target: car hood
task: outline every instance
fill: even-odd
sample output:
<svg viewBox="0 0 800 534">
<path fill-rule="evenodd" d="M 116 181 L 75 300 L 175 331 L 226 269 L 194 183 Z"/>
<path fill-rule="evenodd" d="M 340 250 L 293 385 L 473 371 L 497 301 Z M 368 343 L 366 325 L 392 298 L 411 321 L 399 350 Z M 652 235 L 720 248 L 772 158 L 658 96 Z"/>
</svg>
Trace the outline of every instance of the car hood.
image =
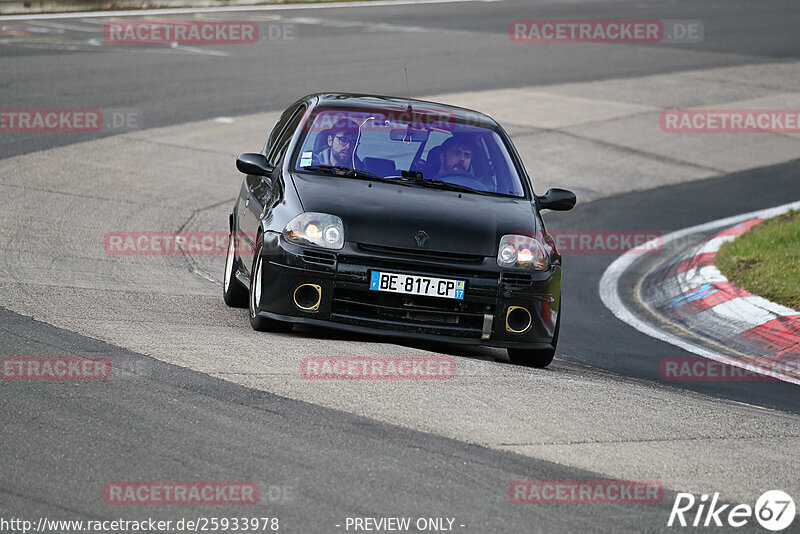
<svg viewBox="0 0 800 534">
<path fill-rule="evenodd" d="M 487 256 L 496 256 L 500 237 L 505 234 L 518 233 L 529 234 L 537 229 L 531 201 L 523 199 L 478 195 L 458 192 L 392 184 L 383 182 L 304 174 L 297 174 L 292 177 L 305 211 L 327 213 L 339 216 L 343 220 L 346 240 L 353 243 L 410 249 L 423 249 L 432 251 Z M 419 246 L 415 237 L 423 230 L 428 238 L 423 248 Z"/>
</svg>

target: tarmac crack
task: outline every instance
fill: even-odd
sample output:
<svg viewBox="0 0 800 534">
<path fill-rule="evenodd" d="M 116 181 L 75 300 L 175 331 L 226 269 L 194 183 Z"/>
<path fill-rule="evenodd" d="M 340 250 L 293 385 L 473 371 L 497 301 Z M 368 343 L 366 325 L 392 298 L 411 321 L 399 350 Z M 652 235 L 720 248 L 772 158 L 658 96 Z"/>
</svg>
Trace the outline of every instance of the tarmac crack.
<svg viewBox="0 0 800 534">
<path fill-rule="evenodd" d="M 114 202 L 142 206 L 153 207 L 161 209 L 171 210 L 181 206 L 177 206 L 153 204 L 152 202 L 148 201 L 137 202 L 126 199 L 119 199 L 95 196 L 79 193 L 61 191 L 15 184 L 0 183 L 0 187 L 9 187 L 21 189 L 28 191 L 46 192 L 47 193 L 91 200 L 96 200 L 108 202 Z"/>
<path fill-rule="evenodd" d="M 181 144 L 171 143 L 138 137 L 134 134 L 130 134 L 125 137 L 131 140 L 138 142 L 154 145 L 193 151 L 197 152 L 222 155 L 227 156 L 231 156 L 231 153 L 206 148 L 202 148 Z"/>
<path fill-rule="evenodd" d="M 553 133 L 562 134 L 571 138 L 592 143 L 599 146 L 612 149 L 626 154 L 640 156 L 655 161 L 684 166 L 704 171 L 713 173 L 714 176 L 720 176 L 726 173 L 724 170 L 697 164 L 683 160 L 676 159 L 617 144 L 577 134 L 563 128 L 535 128 L 527 131 L 519 132 L 514 135 L 515 138 L 529 137 L 546 133 Z M 594 124 L 606 124 L 618 120 L 654 113 L 654 111 L 644 112 L 610 119 L 606 119 L 571 125 L 564 128 L 583 127 Z"/>
<path fill-rule="evenodd" d="M 217 285 L 222 285 L 222 282 L 218 280 L 212 275 L 200 267 L 197 262 L 191 254 L 187 253 L 182 255 L 186 258 L 190 272 L 208 281 Z M 196 216 L 201 212 L 213 209 L 228 203 L 232 203 L 236 199 L 230 198 L 199 208 L 192 210 L 189 216 L 179 228 L 177 231 L 180 232 L 184 231 L 192 222 Z"/>
</svg>

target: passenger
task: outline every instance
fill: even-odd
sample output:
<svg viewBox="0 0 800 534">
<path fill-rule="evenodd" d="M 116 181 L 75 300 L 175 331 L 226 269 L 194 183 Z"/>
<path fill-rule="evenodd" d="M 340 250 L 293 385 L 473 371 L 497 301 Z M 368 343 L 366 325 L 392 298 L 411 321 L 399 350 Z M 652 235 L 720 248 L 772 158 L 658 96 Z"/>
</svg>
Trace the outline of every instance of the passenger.
<svg viewBox="0 0 800 534">
<path fill-rule="evenodd" d="M 431 150 L 437 150 L 439 159 L 438 171 L 435 176 L 437 178 L 455 172 L 472 175 L 471 166 L 473 148 L 473 144 L 471 139 L 465 136 L 454 135 L 446 140 L 440 147 Z"/>
<path fill-rule="evenodd" d="M 327 143 L 328 146 L 314 156 L 313 164 L 317 164 L 335 166 L 342 166 L 357 169 L 363 169 L 362 162 L 354 155 L 359 134 L 359 127 L 355 122 L 349 119 L 339 119 L 333 126 L 328 134 Z"/>
</svg>

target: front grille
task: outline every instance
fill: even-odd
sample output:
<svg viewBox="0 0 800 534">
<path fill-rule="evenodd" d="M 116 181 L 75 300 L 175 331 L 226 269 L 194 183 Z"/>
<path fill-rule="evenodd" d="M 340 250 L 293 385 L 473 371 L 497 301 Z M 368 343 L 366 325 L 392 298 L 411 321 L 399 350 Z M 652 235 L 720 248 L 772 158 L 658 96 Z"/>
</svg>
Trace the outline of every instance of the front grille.
<svg viewBox="0 0 800 534">
<path fill-rule="evenodd" d="M 435 251 L 420 249 L 410 249 L 358 243 L 358 247 L 364 250 L 392 255 L 420 258 L 446 260 L 460 262 L 478 263 L 483 261 L 484 257 L 480 255 L 475 255 Z"/>
<path fill-rule="evenodd" d="M 304 250 L 302 256 L 304 261 L 308 263 L 321 265 L 332 266 L 336 264 L 336 255 L 332 253 L 312 250 Z"/>
<path fill-rule="evenodd" d="M 533 277 L 532 273 L 517 272 L 501 271 L 501 282 L 506 285 L 517 287 L 530 287 L 533 283 Z"/>
<path fill-rule="evenodd" d="M 484 312 L 491 313 L 485 310 L 484 305 L 464 302 L 460 300 L 353 289 L 337 287 L 334 291 L 331 314 L 331 319 L 338 322 L 384 329 L 400 330 L 460 337 L 480 337 L 482 331 Z"/>
</svg>

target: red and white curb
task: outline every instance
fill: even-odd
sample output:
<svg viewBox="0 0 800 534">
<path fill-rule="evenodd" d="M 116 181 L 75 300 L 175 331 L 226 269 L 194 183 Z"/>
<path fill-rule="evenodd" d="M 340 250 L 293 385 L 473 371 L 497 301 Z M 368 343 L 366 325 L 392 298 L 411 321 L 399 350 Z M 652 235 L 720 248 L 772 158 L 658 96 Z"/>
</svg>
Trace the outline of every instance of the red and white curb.
<svg viewBox="0 0 800 534">
<path fill-rule="evenodd" d="M 728 229 L 692 248 L 688 252 L 669 261 L 666 266 L 647 277 L 642 286 L 641 298 L 650 308 L 674 322 L 694 332 L 754 357 L 767 356 L 771 357 L 800 356 L 800 313 L 752 294 L 728 281 L 713 264 L 722 244 L 733 240 L 765 219 L 753 218 Z"/>
<path fill-rule="evenodd" d="M 690 331 L 734 349 L 746 356 L 738 358 L 718 353 L 674 335 L 636 317 L 624 304 L 619 294 L 619 279 L 639 257 L 640 251 L 632 249 L 612 263 L 604 273 L 600 283 L 600 295 L 603 302 L 618 318 L 644 333 L 698 355 L 733 366 L 744 368 L 782 380 L 800 384 L 800 371 L 795 364 L 800 356 L 800 313 L 751 294 L 729 282 L 713 264 L 718 250 L 723 243 L 732 240 L 763 220 L 800 207 L 800 201 L 786 205 L 741 215 L 688 228 L 662 237 L 664 246 L 691 235 L 728 227 L 724 231 L 677 256 L 665 266 L 648 276 L 642 287 L 642 300 L 657 312 Z M 789 365 L 775 365 L 791 361 Z"/>
</svg>

